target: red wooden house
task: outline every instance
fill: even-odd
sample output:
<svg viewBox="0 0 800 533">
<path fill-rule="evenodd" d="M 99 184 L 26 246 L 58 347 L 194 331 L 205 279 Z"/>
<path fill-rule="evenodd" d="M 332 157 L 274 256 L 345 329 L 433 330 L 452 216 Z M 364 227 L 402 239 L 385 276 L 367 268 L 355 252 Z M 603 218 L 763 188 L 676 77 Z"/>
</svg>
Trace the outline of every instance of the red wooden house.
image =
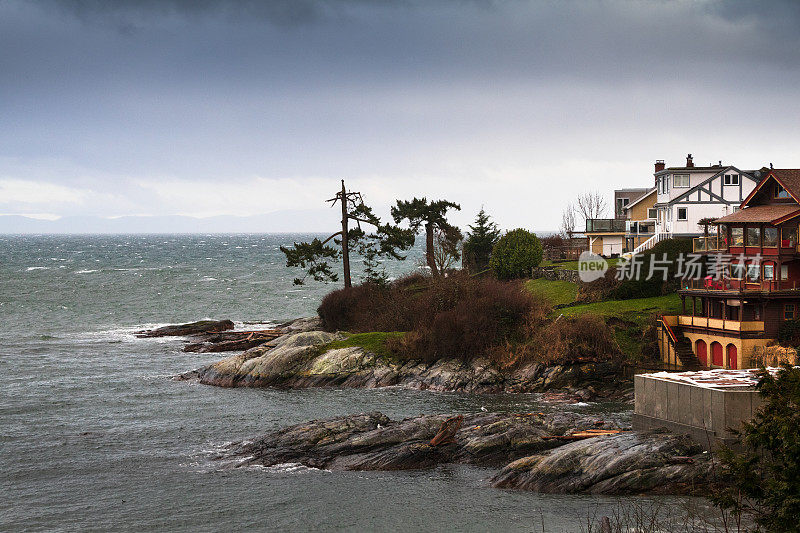
<svg viewBox="0 0 800 533">
<path fill-rule="evenodd" d="M 800 169 L 761 169 L 762 178 L 756 187 L 743 201 L 739 210 L 714 221 L 715 230 L 711 236 L 694 239 L 694 252 L 706 255 L 706 264 L 715 266 L 700 279 L 685 279 L 679 292 L 683 303 L 681 316 L 664 316 L 659 336 L 662 359 L 667 363 L 683 367 L 748 368 L 757 363 L 751 359 L 755 347 L 768 345 L 776 339 L 781 323 L 800 316 L 800 248 L 798 244 L 798 223 L 800 219 Z"/>
</svg>

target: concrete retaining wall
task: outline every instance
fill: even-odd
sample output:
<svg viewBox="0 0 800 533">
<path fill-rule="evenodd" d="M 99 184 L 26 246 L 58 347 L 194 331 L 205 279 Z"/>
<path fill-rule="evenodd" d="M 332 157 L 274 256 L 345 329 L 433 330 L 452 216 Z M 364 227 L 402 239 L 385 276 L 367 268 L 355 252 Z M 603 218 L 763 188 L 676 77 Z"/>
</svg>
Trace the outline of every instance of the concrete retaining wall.
<svg viewBox="0 0 800 533">
<path fill-rule="evenodd" d="M 757 391 L 751 388 L 736 388 L 714 389 L 657 378 L 647 375 L 638 375 L 634 377 L 635 391 L 635 408 L 633 420 L 633 429 L 648 429 L 658 427 L 665 427 L 673 432 L 687 434 L 706 449 L 713 449 L 721 444 L 732 445 L 736 443 L 736 437 L 730 430 L 740 428 L 743 421 L 750 419 L 761 404 L 761 399 Z"/>
</svg>

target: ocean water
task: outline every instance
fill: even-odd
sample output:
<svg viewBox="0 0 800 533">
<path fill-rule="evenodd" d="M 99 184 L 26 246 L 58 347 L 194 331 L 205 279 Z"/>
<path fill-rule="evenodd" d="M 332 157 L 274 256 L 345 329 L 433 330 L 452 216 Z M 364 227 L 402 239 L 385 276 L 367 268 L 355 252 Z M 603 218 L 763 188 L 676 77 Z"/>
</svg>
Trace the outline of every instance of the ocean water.
<svg viewBox="0 0 800 533">
<path fill-rule="evenodd" d="M 0 236 L 0 443 L 0 529 L 15 531 L 127 531 L 344 530 L 579 531 L 589 515 L 610 513 L 620 502 L 607 497 L 550 495 L 492 489 L 486 483 L 494 470 L 457 466 L 410 472 L 330 472 L 289 465 L 270 468 L 228 469 L 209 459 L 225 443 L 257 436 L 269 430 L 310 419 L 377 410 L 394 418 L 429 413 L 467 413 L 481 409 L 519 411 L 555 409 L 616 410 L 614 405 L 559 406 L 541 402 L 538 395 L 472 395 L 396 389 L 366 390 L 312 389 L 308 390 L 224 389 L 171 380 L 172 376 L 220 359 L 224 354 L 186 354 L 179 339 L 137 339 L 132 332 L 150 326 L 209 318 L 229 318 L 246 328 L 312 314 L 329 286 L 312 283 L 296 288 L 291 281 L 298 274 L 285 268 L 278 246 L 309 237 L 305 235 L 145 235 L 137 236 Z M 404 263 L 386 263 L 393 277 L 416 268 L 422 253 L 417 247 Z M 640 504 L 673 505 L 678 499 L 639 498 Z"/>
</svg>

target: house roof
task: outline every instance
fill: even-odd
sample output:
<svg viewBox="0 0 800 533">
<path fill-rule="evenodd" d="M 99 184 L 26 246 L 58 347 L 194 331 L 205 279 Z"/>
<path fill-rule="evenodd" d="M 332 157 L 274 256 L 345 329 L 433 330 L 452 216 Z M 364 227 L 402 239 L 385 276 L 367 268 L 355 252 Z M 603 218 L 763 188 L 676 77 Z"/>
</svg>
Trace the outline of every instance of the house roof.
<svg viewBox="0 0 800 533">
<path fill-rule="evenodd" d="M 776 177 L 794 198 L 800 198 L 800 169 L 774 169 L 769 173 Z"/>
<path fill-rule="evenodd" d="M 656 192 L 656 188 L 654 187 L 651 189 L 644 189 L 644 194 L 640 197 L 635 200 L 623 208 L 628 210 L 640 202 L 644 200 Z"/>
<path fill-rule="evenodd" d="M 747 205 L 769 179 L 773 178 L 785 188 L 796 202 L 800 203 L 800 169 L 763 169 L 765 173 L 758 184 L 743 202 L 742 205 Z"/>
<path fill-rule="evenodd" d="M 787 204 L 778 204 L 776 205 L 762 205 L 749 207 L 717 219 L 715 223 L 776 223 L 788 218 L 795 216 L 800 215 L 800 206 Z"/>
</svg>

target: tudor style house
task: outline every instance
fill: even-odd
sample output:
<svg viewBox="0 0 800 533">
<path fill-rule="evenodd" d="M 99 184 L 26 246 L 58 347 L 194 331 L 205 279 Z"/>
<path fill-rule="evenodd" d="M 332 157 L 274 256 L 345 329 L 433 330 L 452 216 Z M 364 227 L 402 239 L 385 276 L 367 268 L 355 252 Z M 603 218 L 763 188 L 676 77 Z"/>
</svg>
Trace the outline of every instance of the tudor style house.
<svg viewBox="0 0 800 533">
<path fill-rule="evenodd" d="M 737 369 L 751 367 L 754 348 L 767 345 L 776 339 L 782 322 L 800 317 L 800 247 L 798 243 L 798 224 L 800 220 L 800 169 L 764 169 L 756 173 L 762 177 L 757 185 L 742 201 L 741 209 L 715 220 L 716 231 L 710 236 L 694 238 L 694 252 L 707 255 L 708 263 L 717 265 L 715 272 L 700 279 L 684 280 L 678 292 L 682 301 L 682 313 L 678 316 L 663 316 L 659 331 L 659 342 L 662 359 L 667 364 L 689 368 L 704 367 Z"/>
<path fill-rule="evenodd" d="M 720 217 L 733 213 L 755 187 L 760 178 L 756 171 L 744 171 L 730 165 L 716 164 L 703 167 L 695 166 L 691 153 L 686 158 L 686 166 L 666 168 L 663 160 L 656 160 L 654 174 L 657 197 L 654 207 L 656 211 L 655 230 L 654 235 L 630 251 L 637 253 L 649 249 L 662 240 L 669 238 L 696 237 L 705 232 L 699 223 L 703 219 Z"/>
</svg>

